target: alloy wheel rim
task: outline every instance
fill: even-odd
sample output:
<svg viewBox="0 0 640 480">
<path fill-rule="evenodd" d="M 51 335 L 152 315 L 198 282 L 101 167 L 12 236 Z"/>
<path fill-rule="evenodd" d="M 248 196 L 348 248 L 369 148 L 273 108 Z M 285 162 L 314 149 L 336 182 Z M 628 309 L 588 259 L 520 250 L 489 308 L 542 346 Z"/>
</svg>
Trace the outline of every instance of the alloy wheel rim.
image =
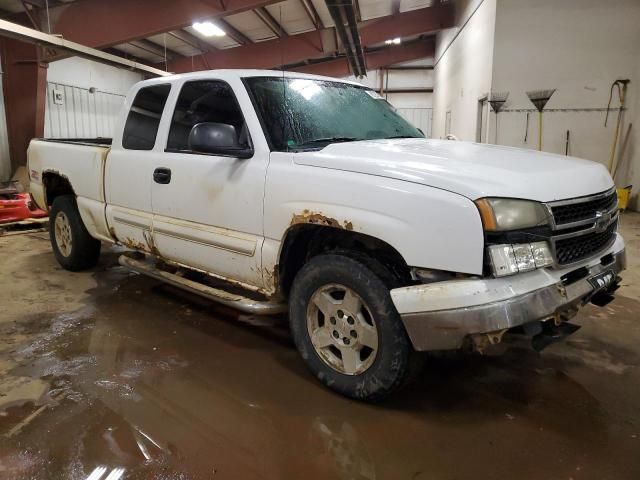
<svg viewBox="0 0 640 480">
<path fill-rule="evenodd" d="M 307 311 L 307 329 L 315 352 L 324 363 L 340 373 L 348 375 L 358 375 L 370 368 L 376 357 L 379 346 L 378 331 L 371 311 L 361 297 L 354 291 L 348 287 L 338 284 L 329 284 L 318 289 L 311 297 Z"/>
<path fill-rule="evenodd" d="M 55 219 L 54 230 L 56 244 L 61 254 L 65 257 L 69 257 L 72 249 L 72 239 L 70 223 L 68 218 L 64 212 L 58 212 Z"/>
</svg>

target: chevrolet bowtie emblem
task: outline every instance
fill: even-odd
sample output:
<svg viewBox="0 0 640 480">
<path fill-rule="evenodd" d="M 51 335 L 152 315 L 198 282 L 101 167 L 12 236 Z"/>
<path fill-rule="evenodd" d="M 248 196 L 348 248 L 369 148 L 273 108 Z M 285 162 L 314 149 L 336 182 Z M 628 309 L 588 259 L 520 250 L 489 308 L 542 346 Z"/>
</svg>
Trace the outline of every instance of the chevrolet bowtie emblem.
<svg viewBox="0 0 640 480">
<path fill-rule="evenodd" d="M 611 214 L 601 211 L 597 211 L 596 213 L 595 226 L 595 230 L 597 233 L 601 233 L 605 231 L 609 225 L 611 218 Z"/>
</svg>

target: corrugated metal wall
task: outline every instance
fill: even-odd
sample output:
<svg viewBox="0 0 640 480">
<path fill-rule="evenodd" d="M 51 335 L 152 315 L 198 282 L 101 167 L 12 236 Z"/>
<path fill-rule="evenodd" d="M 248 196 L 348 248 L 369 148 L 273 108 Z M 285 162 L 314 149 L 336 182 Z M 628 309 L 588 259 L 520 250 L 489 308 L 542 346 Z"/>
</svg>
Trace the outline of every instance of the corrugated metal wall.
<svg viewBox="0 0 640 480">
<path fill-rule="evenodd" d="M 397 108 L 397 112 L 401 115 L 414 126 L 421 129 L 427 138 L 432 138 L 432 124 L 433 108 Z"/>
<path fill-rule="evenodd" d="M 91 91 L 85 88 L 53 82 L 47 82 L 47 100 L 45 112 L 45 137 L 52 138 L 81 138 L 112 137 L 119 112 L 124 102 L 124 95 L 99 90 Z"/>
</svg>

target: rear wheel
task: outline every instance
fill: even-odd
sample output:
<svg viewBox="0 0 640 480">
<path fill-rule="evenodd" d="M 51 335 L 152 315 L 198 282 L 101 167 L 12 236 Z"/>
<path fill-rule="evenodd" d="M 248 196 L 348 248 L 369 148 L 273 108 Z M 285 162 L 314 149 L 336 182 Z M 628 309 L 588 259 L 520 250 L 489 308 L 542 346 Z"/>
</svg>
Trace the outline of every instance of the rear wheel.
<svg viewBox="0 0 640 480">
<path fill-rule="evenodd" d="M 55 257 L 61 266 L 67 270 L 78 271 L 90 268 L 96 265 L 99 258 L 101 242 L 90 236 L 80 216 L 74 196 L 69 195 L 55 197 L 50 213 L 50 224 L 49 228 L 50 238 Z"/>
<path fill-rule="evenodd" d="M 344 395 L 362 400 L 373 401 L 380 400 L 405 384 L 418 365 L 417 359 L 389 293 L 389 286 L 383 281 L 385 269 L 372 259 L 355 259 L 345 255 L 325 254 L 313 258 L 300 271 L 295 278 L 289 300 L 291 332 L 298 350 L 314 374 L 328 387 Z"/>
</svg>

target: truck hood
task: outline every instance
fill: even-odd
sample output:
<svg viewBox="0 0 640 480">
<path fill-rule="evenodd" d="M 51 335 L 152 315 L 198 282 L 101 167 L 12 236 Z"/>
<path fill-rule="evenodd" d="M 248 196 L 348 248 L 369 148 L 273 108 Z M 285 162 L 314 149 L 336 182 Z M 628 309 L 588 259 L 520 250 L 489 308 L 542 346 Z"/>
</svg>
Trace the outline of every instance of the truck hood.
<svg viewBox="0 0 640 480">
<path fill-rule="evenodd" d="M 502 197 L 519 198 L 545 202 L 582 196 L 604 191 L 614 186 L 610 175 L 604 166 L 596 162 L 530 150 L 457 141 L 417 139 L 395 139 L 391 140 L 374 140 L 332 144 L 317 152 L 304 152 L 294 155 L 297 164 L 359 173 L 418 183 L 464 195 L 473 200 L 484 197 Z"/>
</svg>

